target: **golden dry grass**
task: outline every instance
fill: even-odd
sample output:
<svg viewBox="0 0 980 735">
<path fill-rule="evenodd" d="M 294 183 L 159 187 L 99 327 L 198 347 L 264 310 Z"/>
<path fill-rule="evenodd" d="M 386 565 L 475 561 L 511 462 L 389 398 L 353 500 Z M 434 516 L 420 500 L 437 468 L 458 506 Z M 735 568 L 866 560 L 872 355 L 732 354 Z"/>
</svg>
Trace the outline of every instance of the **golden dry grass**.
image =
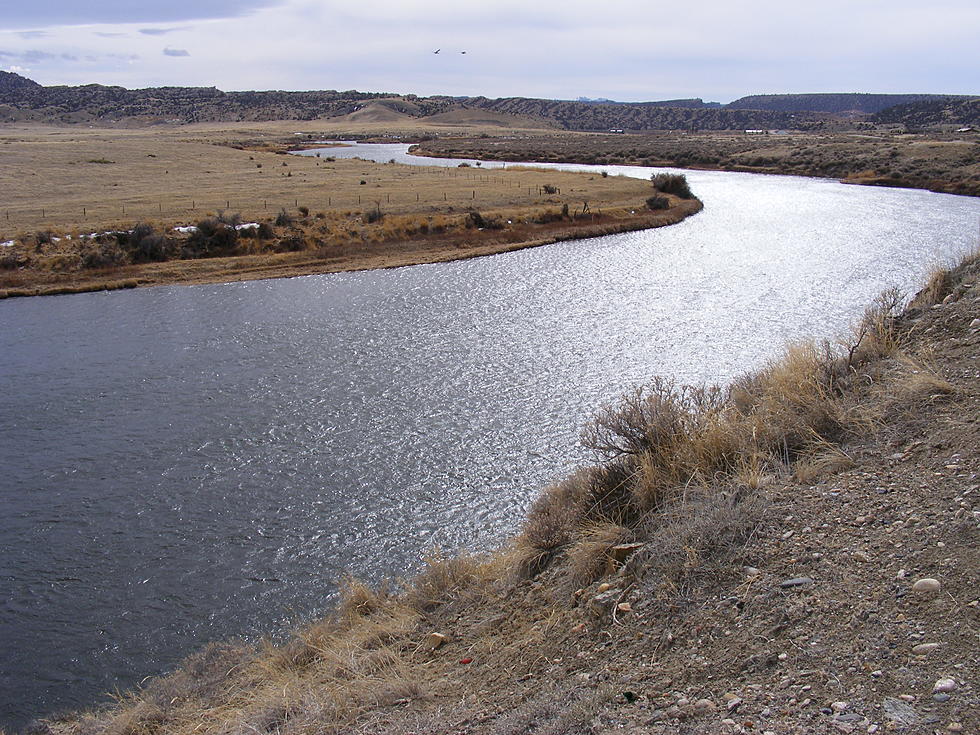
<svg viewBox="0 0 980 735">
<path fill-rule="evenodd" d="M 0 242 L 14 242 L 0 251 L 0 297 L 87 291 L 169 283 L 200 283 L 280 277 L 446 261 L 508 251 L 557 241 L 673 224 L 701 209 L 700 202 L 670 198 L 671 208 L 655 213 L 644 207 L 650 184 L 636 179 L 516 167 L 493 171 L 371 163 L 357 160 L 317 158 L 284 155 L 288 136 L 279 125 L 260 129 L 198 126 L 144 130 L 87 130 L 8 126 L 0 132 Z M 206 248 L 181 253 L 187 240 L 170 229 L 217 216 L 236 221 L 272 223 L 282 211 L 290 221 L 262 239 L 241 240 L 217 257 Z M 137 259 L 111 242 L 79 239 L 88 233 L 132 229 L 135 222 L 145 223 L 167 239 L 165 262 L 155 257 Z"/>
<path fill-rule="evenodd" d="M 240 149 L 221 143 L 274 145 L 286 138 L 281 128 L 263 129 L 188 126 L 180 128 L 122 130 L 26 127 L 0 128 L 0 232 L 5 240 L 25 231 L 50 230 L 62 233 L 84 233 L 145 220 L 187 224 L 217 210 L 237 211 L 247 222 L 271 218 L 282 208 L 307 207 L 314 212 L 365 210 L 379 206 L 385 213 L 443 213 L 454 210 L 540 207 L 567 202 L 573 211 L 588 200 L 591 207 L 639 206 L 650 189 L 635 180 L 536 170 L 506 171 L 391 165 L 344 159 L 333 161 Z M 563 195 L 551 201 L 538 192 L 545 183 L 559 187 Z"/>
</svg>

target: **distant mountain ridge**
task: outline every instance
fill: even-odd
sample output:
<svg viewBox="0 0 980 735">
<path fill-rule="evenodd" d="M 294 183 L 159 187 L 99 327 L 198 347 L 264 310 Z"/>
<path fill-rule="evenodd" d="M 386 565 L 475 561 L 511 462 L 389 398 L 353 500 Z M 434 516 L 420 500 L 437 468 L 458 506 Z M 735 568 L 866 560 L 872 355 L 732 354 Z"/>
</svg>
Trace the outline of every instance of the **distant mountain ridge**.
<svg viewBox="0 0 980 735">
<path fill-rule="evenodd" d="M 0 72 L 0 122 L 33 121 L 64 124 L 91 123 L 115 123 L 120 121 L 193 123 L 283 120 L 309 120 L 353 116 L 396 122 L 399 117 L 424 118 L 436 116 L 445 125 L 454 120 L 483 119 L 472 110 L 484 110 L 494 114 L 484 119 L 519 120 L 527 124 L 586 131 L 797 129 L 817 129 L 827 125 L 849 125 L 858 121 L 924 127 L 932 125 L 974 125 L 980 122 L 976 98 L 948 95 L 823 94 L 753 95 L 723 105 L 696 98 L 643 102 L 617 102 L 594 100 L 570 101 L 518 97 L 502 98 L 399 95 L 392 93 L 359 92 L 355 90 L 225 92 L 213 87 L 162 87 L 130 90 L 122 87 L 93 84 L 78 86 L 43 86 L 14 72 Z"/>
<path fill-rule="evenodd" d="M 933 102 L 938 100 L 965 99 L 969 98 L 950 95 L 920 94 L 821 93 L 820 93 L 818 94 L 789 94 L 751 95 L 735 100 L 726 106 L 731 109 L 771 110 L 785 112 L 807 111 L 840 114 L 856 113 L 863 114 L 873 114 L 894 106 L 920 102 Z"/>
</svg>

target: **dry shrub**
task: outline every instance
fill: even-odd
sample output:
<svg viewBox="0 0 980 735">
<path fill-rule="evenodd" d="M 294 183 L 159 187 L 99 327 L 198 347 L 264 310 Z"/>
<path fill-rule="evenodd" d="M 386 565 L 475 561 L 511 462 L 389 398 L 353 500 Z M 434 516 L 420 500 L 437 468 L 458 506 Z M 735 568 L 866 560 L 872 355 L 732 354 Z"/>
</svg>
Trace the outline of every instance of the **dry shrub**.
<svg viewBox="0 0 980 735">
<path fill-rule="evenodd" d="M 342 620 L 349 620 L 364 616 L 370 615 L 385 607 L 390 600 L 390 595 L 386 586 L 375 589 L 349 575 L 340 582 L 340 601 L 337 608 L 337 615 Z"/>
<path fill-rule="evenodd" d="M 534 502 L 529 511 L 520 542 L 537 551 L 548 552 L 561 547 L 569 543 L 583 516 L 591 495 L 592 473 L 590 469 L 584 468 L 575 472 L 564 480 L 545 489 Z"/>
<path fill-rule="evenodd" d="M 403 597 L 403 601 L 408 607 L 422 612 L 429 611 L 457 597 L 461 592 L 475 587 L 485 580 L 485 566 L 477 557 L 464 552 L 455 557 L 447 557 L 438 548 L 426 558 L 424 569 L 410 581 Z"/>
<path fill-rule="evenodd" d="M 794 477 L 801 483 L 810 484 L 827 475 L 834 474 L 850 468 L 854 465 L 853 459 L 837 445 L 824 441 L 818 441 L 798 456 L 793 466 Z"/>
<path fill-rule="evenodd" d="M 816 439 L 838 440 L 843 437 L 850 423 L 850 405 L 843 392 L 851 379 L 846 367 L 829 345 L 804 344 L 789 348 L 784 357 L 755 374 L 735 381 L 731 389 L 731 400 L 738 408 L 740 416 L 752 428 L 752 444 L 761 452 L 781 456 L 788 462 Z"/>
<path fill-rule="evenodd" d="M 866 310 L 858 325 L 848 350 L 847 359 L 848 367 L 893 355 L 901 347 L 903 340 L 899 332 L 898 319 L 904 309 L 905 297 L 899 289 L 890 289 L 881 293 Z"/>
<path fill-rule="evenodd" d="M 594 689 L 559 680 L 543 684 L 535 695 L 511 711 L 494 720 L 490 735 L 526 735 L 530 733 L 537 735 L 582 735 L 595 731 L 590 723 L 603 705 L 613 699 L 617 690 L 610 685 L 604 685 Z"/>
<path fill-rule="evenodd" d="M 583 586 L 588 585 L 607 571 L 612 561 L 610 554 L 612 547 L 627 541 L 631 533 L 629 528 L 610 522 L 597 522 L 583 529 L 578 535 L 576 541 L 567 549 L 568 569 L 569 577 L 574 586 Z"/>
<path fill-rule="evenodd" d="M 914 402 L 924 399 L 950 395 L 956 392 L 956 387 L 942 377 L 926 355 L 913 357 L 903 353 L 897 356 L 894 366 L 889 375 L 888 388 L 888 397 L 894 409 L 895 404 L 903 405 L 914 410 Z"/>
<path fill-rule="evenodd" d="M 630 562 L 630 568 L 641 571 L 646 586 L 669 596 L 684 595 L 697 578 L 726 573 L 759 527 L 767 508 L 765 499 L 759 494 L 735 493 L 720 493 L 712 488 L 693 488 L 662 512 L 648 515 L 638 534 L 644 538 L 646 545 Z"/>
<path fill-rule="evenodd" d="M 953 281 L 951 270 L 947 268 L 937 267 L 931 273 L 925 285 L 911 300 L 909 306 L 916 308 L 925 308 L 939 303 L 951 290 Z"/>
</svg>

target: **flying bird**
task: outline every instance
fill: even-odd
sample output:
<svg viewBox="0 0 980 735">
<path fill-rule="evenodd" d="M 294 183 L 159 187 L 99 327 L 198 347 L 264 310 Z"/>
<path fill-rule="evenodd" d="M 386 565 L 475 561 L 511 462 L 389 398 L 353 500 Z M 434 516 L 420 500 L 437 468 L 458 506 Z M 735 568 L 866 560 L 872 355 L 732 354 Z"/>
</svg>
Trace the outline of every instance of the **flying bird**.
<svg viewBox="0 0 980 735">
<path fill-rule="evenodd" d="M 460 53 L 465 55 L 467 53 L 464 49 L 464 51 L 461 51 Z"/>
<path fill-rule="evenodd" d="M 432 53 L 436 54 L 439 54 L 441 50 L 441 48 L 436 50 Z"/>
</svg>

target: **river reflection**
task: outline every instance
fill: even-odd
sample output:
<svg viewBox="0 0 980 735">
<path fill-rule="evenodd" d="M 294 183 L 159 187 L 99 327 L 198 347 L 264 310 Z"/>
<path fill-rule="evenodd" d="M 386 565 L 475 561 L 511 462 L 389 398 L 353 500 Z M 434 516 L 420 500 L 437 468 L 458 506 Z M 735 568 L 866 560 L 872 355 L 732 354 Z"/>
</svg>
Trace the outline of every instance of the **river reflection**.
<svg viewBox="0 0 980 735">
<path fill-rule="evenodd" d="M 0 493 L 0 605 L 2 720 L 9 724 L 63 707 L 87 705 L 108 689 L 133 686 L 211 639 L 276 632 L 328 608 L 336 579 L 347 570 L 369 579 L 410 571 L 430 546 L 488 548 L 513 532 L 535 491 L 586 458 L 575 444 L 579 428 L 596 406 L 658 373 L 686 381 L 724 381 L 767 360 L 794 339 L 837 335 L 884 287 L 914 288 L 933 265 L 975 246 L 980 201 L 924 192 L 843 186 L 830 181 L 708 172 L 687 172 L 706 210 L 675 227 L 573 242 L 448 264 L 234 284 L 161 288 L 0 301 Z M 412 161 L 406 147 L 359 147 L 330 153 Z M 606 167 L 611 172 L 647 177 L 650 170 Z"/>
</svg>

